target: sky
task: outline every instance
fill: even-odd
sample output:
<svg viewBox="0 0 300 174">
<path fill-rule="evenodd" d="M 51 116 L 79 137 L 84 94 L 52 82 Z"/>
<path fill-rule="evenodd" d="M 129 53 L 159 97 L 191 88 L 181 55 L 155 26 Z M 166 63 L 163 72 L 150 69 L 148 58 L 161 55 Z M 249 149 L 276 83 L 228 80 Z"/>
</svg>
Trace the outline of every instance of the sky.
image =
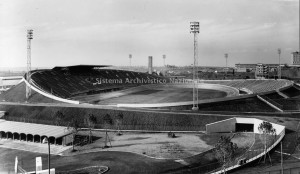
<svg viewBox="0 0 300 174">
<path fill-rule="evenodd" d="M 129 54 L 132 54 L 132 66 L 148 66 L 148 56 L 153 56 L 153 66 L 163 66 L 163 55 L 166 55 L 166 64 L 184 66 L 193 64 L 193 35 L 189 30 L 190 21 L 200 21 L 200 32 L 198 36 L 198 65 L 203 66 L 226 66 L 224 54 L 228 52 L 228 65 L 233 66 L 237 63 L 278 63 L 279 59 L 277 49 L 281 47 L 281 62 L 291 64 L 291 52 L 299 50 L 299 0 L 0 0 L 0 67 L 25 67 L 27 62 L 27 29 L 33 29 L 33 40 L 31 40 L 31 63 L 33 67 L 44 67 L 65 66 L 83 64 L 124 66 L 129 65 Z"/>
</svg>

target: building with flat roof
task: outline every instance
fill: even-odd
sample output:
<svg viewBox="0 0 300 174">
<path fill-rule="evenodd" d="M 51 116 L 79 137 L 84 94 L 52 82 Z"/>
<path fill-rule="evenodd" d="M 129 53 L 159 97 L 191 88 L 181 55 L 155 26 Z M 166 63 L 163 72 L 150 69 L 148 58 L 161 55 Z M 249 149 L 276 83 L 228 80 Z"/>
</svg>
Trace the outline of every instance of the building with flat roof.
<svg viewBox="0 0 300 174">
<path fill-rule="evenodd" d="M 245 68 L 247 72 L 251 72 L 252 71 L 256 72 L 257 70 L 255 69 L 260 68 L 261 68 L 262 65 L 265 66 L 269 67 L 271 69 L 276 69 L 278 68 L 278 64 L 264 64 L 260 63 L 252 64 L 242 64 L 238 63 L 240 64 L 235 64 L 235 68 L 238 70 L 236 71 L 243 70 L 244 72 Z"/>
<path fill-rule="evenodd" d="M 292 65 L 300 65 L 300 52 L 299 52 L 295 51 L 297 52 L 292 52 L 291 61 L 292 59 Z"/>
<path fill-rule="evenodd" d="M 3 91 L 7 90 L 13 86 L 17 85 L 22 79 L 24 77 L 20 76 L 10 76 L 6 77 L 0 77 L 0 94 L 2 90 Z"/>
<path fill-rule="evenodd" d="M 70 144 L 72 141 L 72 131 L 67 128 L 68 127 L 60 126 L 49 125 L 30 123 L 18 122 L 3 120 L 5 119 L 0 119 L 0 139 L 9 139 L 29 142 L 33 142 L 42 143 L 42 140 L 46 137 L 48 138 L 51 144 L 60 145 L 65 145 L 63 146 Z"/>
</svg>

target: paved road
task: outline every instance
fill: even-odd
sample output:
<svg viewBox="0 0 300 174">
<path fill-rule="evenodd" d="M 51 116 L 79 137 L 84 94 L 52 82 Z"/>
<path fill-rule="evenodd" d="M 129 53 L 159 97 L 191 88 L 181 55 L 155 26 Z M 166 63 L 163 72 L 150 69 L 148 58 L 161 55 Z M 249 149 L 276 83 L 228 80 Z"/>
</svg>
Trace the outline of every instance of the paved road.
<svg viewBox="0 0 300 174">
<path fill-rule="evenodd" d="M 168 170 L 183 167 L 183 165 L 172 160 L 165 160 L 149 158 L 142 155 L 135 154 L 126 152 L 117 152 L 103 151 L 101 152 L 96 152 L 71 156 L 61 157 L 63 156 L 51 156 L 51 167 L 56 168 L 56 171 L 66 171 L 71 170 L 78 169 L 89 166 L 108 166 L 109 170 L 108 174 L 116 174 L 120 173 L 124 174 L 139 173 L 162 173 Z M 31 171 L 35 170 L 35 157 L 40 156 L 42 157 L 43 164 L 43 168 L 47 168 L 47 155 L 43 154 L 29 152 L 17 150 L 6 149 L 0 147 L 0 160 L 2 164 L 7 164 L 5 168 L 0 166 L 0 173 L 4 173 L 8 171 L 13 171 L 13 165 L 15 156 L 18 156 L 19 162 L 23 168 L 27 171 Z"/>
</svg>

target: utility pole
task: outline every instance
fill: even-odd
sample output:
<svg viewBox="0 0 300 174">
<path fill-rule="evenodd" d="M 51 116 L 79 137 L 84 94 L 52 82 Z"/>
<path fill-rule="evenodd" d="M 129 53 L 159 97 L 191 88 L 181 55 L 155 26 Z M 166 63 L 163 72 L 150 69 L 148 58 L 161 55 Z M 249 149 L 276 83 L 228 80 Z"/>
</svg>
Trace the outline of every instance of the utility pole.
<svg viewBox="0 0 300 174">
<path fill-rule="evenodd" d="M 31 77 L 30 73 L 31 69 L 31 41 L 33 38 L 33 30 L 31 29 L 29 30 L 27 30 L 27 68 L 26 79 L 29 85 L 26 85 L 26 98 L 27 102 L 28 100 L 31 95 Z"/>
<path fill-rule="evenodd" d="M 281 79 L 281 65 L 280 60 L 281 50 L 282 49 L 278 48 L 279 61 L 278 70 L 278 79 Z"/>
<path fill-rule="evenodd" d="M 47 142 L 48 146 L 48 173 L 50 174 L 51 169 L 49 168 L 51 168 L 50 163 L 50 139 L 47 137 L 45 137 L 42 141 L 42 143 L 46 144 Z"/>
<path fill-rule="evenodd" d="M 198 46 L 197 37 L 200 30 L 200 26 L 199 22 L 190 22 L 190 33 L 193 33 L 194 35 L 194 58 L 193 75 L 193 105 L 192 110 L 196 110 L 200 109 L 198 107 L 198 73 L 197 69 L 198 63 Z"/>
<path fill-rule="evenodd" d="M 282 144 L 282 140 L 281 142 L 281 174 L 283 174 L 283 155 Z"/>
</svg>

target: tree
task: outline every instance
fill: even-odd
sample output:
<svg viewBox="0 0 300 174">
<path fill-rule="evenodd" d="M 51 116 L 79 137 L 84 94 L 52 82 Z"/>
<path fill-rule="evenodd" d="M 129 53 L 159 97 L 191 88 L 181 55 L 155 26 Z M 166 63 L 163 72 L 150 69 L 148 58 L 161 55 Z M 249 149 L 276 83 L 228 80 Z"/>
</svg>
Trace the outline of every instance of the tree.
<svg viewBox="0 0 300 174">
<path fill-rule="evenodd" d="M 88 126 L 89 130 L 89 143 L 93 142 L 92 141 L 92 130 L 95 126 L 96 123 L 97 125 L 97 118 L 92 114 L 88 114 L 88 115 L 85 119 L 85 124 Z"/>
<path fill-rule="evenodd" d="M 111 147 L 111 143 L 108 135 L 107 130 L 113 123 L 113 121 L 110 115 L 108 114 L 106 114 L 103 119 L 104 121 L 105 135 L 105 144 L 104 148 L 108 148 L 109 146 L 107 144 L 107 140 L 109 140 L 110 144 Z"/>
<path fill-rule="evenodd" d="M 117 135 L 122 135 L 121 131 L 120 130 L 120 125 L 122 124 L 123 118 L 124 117 L 122 113 L 120 113 L 116 116 L 115 123 L 117 127 L 117 131 L 118 129 Z"/>
<path fill-rule="evenodd" d="M 58 111 L 57 111 L 54 116 L 54 119 L 55 125 L 59 126 L 62 125 L 62 121 L 64 120 L 65 116 L 62 112 Z"/>
<path fill-rule="evenodd" d="M 73 149 L 71 150 L 75 151 L 75 147 L 74 149 L 75 145 L 74 144 L 75 138 L 77 134 L 80 129 L 80 125 L 78 120 L 74 118 L 72 118 L 71 121 L 69 121 L 67 128 L 70 132 L 71 130 L 72 136 L 72 143 Z"/>
<path fill-rule="evenodd" d="M 226 136 L 221 136 L 217 143 L 215 146 L 214 150 L 215 156 L 220 163 L 222 164 L 223 171 L 225 174 L 225 169 L 227 165 L 228 164 L 232 161 L 235 155 L 235 153 L 238 148 L 237 144 L 232 142 L 231 143 L 231 138 Z"/>
<path fill-rule="evenodd" d="M 273 136 L 276 132 L 276 130 L 274 129 L 272 124 L 268 122 L 264 121 L 263 122 L 259 124 L 258 129 L 259 132 L 262 133 L 263 137 L 264 151 L 264 163 L 266 158 L 267 152 L 267 140 L 269 135 Z M 268 153 L 270 161 L 271 163 L 271 159 L 269 154 Z"/>
</svg>

